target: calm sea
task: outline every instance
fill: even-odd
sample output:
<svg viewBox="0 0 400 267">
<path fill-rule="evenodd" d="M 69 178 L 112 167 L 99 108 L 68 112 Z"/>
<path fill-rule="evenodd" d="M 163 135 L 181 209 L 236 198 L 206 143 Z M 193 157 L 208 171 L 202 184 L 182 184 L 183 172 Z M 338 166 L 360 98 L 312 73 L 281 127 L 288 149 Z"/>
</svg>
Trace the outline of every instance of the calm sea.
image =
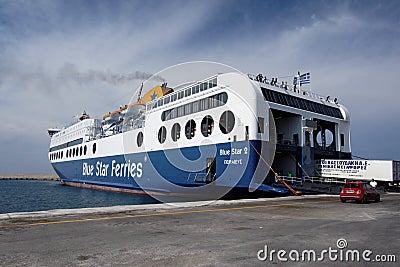
<svg viewBox="0 0 400 267">
<path fill-rule="evenodd" d="M 102 207 L 120 205 L 132 205 L 158 203 L 159 202 L 149 196 L 109 192 L 71 187 L 62 185 L 57 181 L 16 180 L 0 180 L 0 214 L 15 212 L 20 212 L 39 211 L 57 209 L 82 208 L 91 207 Z"/>
</svg>

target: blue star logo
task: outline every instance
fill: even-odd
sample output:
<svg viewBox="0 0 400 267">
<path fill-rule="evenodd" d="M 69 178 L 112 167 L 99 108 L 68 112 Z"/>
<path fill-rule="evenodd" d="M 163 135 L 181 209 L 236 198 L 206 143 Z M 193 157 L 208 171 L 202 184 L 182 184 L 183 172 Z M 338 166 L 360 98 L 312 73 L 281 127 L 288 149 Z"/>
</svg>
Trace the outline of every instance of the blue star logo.
<svg viewBox="0 0 400 267">
<path fill-rule="evenodd" d="M 157 95 L 157 94 L 154 90 L 154 92 L 151 96 L 151 100 L 152 100 L 156 99 Z"/>
</svg>

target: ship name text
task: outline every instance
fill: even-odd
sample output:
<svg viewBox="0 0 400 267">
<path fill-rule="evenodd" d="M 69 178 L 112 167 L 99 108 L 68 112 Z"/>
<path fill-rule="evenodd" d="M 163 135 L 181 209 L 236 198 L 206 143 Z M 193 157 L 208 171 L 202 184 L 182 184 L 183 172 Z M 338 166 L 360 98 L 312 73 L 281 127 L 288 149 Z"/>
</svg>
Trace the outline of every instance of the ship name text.
<svg viewBox="0 0 400 267">
<path fill-rule="evenodd" d="M 116 160 L 112 160 L 111 163 L 105 163 L 101 161 L 97 161 L 96 164 L 91 164 L 84 162 L 82 166 L 82 176 L 88 176 L 107 177 L 105 176 L 120 177 L 133 178 L 137 177 L 139 178 L 142 176 L 143 172 L 142 168 L 143 166 L 141 162 L 136 163 L 129 160 L 127 162 L 119 163 Z"/>
</svg>

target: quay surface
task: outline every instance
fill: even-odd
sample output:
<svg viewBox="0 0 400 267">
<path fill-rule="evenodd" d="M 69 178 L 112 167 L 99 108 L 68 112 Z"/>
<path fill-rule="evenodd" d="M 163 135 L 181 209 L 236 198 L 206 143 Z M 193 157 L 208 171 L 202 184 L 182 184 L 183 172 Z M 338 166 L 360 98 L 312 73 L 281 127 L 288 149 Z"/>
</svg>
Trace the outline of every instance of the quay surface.
<svg viewBox="0 0 400 267">
<path fill-rule="evenodd" d="M 338 251 L 357 250 L 361 253 L 366 250 L 373 251 L 368 257 L 375 261 L 375 255 L 394 255 L 396 261 L 400 261 L 400 194 L 390 193 L 382 196 L 382 202 L 365 204 L 349 203 L 341 203 L 338 196 L 324 195 L 244 200 L 233 200 L 171 204 L 156 204 L 136 206 L 125 206 L 72 210 L 60 210 L 41 212 L 5 214 L 0 215 L 0 266 L 255 266 L 280 265 L 321 266 L 321 262 L 307 260 L 294 262 L 290 260 L 286 262 L 278 260 L 277 251 L 285 250 L 287 254 L 282 257 L 288 259 L 289 251 L 295 251 L 314 250 L 319 257 L 321 251 L 331 249 Z M 367 263 L 362 259 L 358 262 L 350 262 L 351 266 L 398 266 L 393 262 L 381 263 L 373 262 Z M 338 258 L 334 262 L 325 254 L 324 265 L 333 266 L 350 264 Z M 259 260 L 257 256 L 264 257 L 266 245 L 269 253 L 274 249 L 273 259 Z"/>
</svg>

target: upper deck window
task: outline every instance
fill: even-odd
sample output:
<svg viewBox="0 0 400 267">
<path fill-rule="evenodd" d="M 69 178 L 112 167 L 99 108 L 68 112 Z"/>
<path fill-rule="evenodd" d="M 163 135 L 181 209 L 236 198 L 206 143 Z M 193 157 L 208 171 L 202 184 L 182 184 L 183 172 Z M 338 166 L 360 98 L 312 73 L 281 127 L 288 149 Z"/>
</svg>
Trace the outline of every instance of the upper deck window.
<svg viewBox="0 0 400 267">
<path fill-rule="evenodd" d="M 183 105 L 164 111 L 161 116 L 162 121 L 169 120 L 188 115 L 218 107 L 225 105 L 227 103 L 228 97 L 227 93 L 223 92 L 218 94 L 205 98 Z"/>
<path fill-rule="evenodd" d="M 267 101 L 279 104 L 296 108 L 316 113 L 337 118 L 342 119 L 344 118 L 339 108 L 332 107 L 330 106 L 300 98 L 271 90 L 262 87 L 262 92 L 266 101 Z"/>
<path fill-rule="evenodd" d="M 213 78 L 201 83 L 198 83 L 192 86 L 167 95 L 167 96 L 161 98 L 152 102 L 147 105 L 147 109 L 150 110 L 178 100 L 200 92 L 217 86 L 217 77 Z"/>
<path fill-rule="evenodd" d="M 83 138 L 80 138 L 78 139 L 64 143 L 60 145 L 55 146 L 50 148 L 50 152 L 62 149 L 80 144 L 83 142 Z"/>
</svg>

